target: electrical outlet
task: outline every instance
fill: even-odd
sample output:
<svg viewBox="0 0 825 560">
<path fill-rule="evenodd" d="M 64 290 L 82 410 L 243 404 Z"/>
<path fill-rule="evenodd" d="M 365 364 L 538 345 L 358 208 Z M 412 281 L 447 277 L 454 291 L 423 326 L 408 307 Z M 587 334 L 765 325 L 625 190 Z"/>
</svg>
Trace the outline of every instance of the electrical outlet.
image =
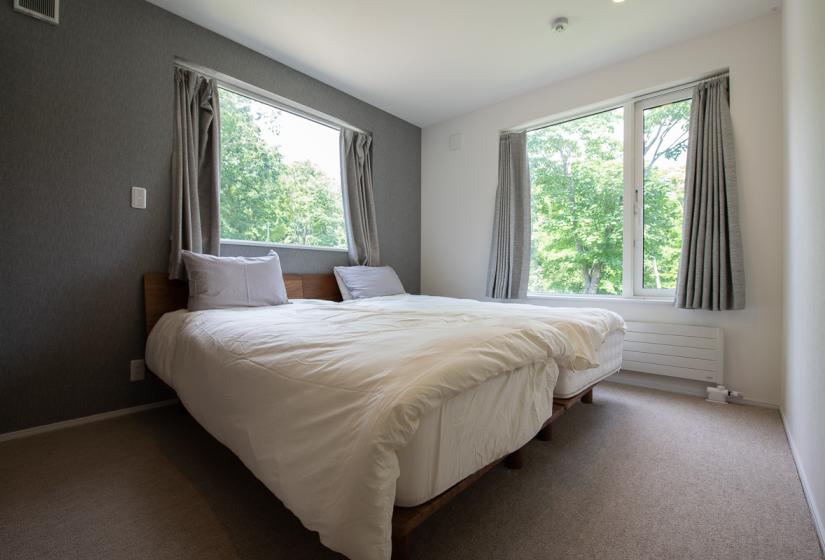
<svg viewBox="0 0 825 560">
<path fill-rule="evenodd" d="M 132 360 L 130 363 L 130 381 L 141 381 L 145 379 L 145 361 L 141 359 L 139 360 Z"/>
</svg>

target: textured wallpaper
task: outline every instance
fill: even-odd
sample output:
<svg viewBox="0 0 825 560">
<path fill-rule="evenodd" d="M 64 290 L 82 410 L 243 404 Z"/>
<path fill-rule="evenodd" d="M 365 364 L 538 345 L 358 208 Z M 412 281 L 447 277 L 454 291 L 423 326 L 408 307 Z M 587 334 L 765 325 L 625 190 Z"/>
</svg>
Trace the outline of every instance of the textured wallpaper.
<svg viewBox="0 0 825 560">
<path fill-rule="evenodd" d="M 389 114 L 141 0 L 76 0 L 64 3 L 58 28 L 12 12 L 11 1 L 0 6 L 0 241 L 0 433 L 169 398 L 172 394 L 156 378 L 134 383 L 129 382 L 129 360 L 143 357 L 144 345 L 141 275 L 148 270 L 165 270 L 169 235 L 169 186 L 173 107 L 173 61 L 176 56 L 230 75 L 339 118 L 374 134 L 375 199 L 383 261 L 395 267 L 409 292 L 418 292 L 420 259 L 420 129 Z M 320 272 L 347 261 L 341 252 L 282 250 L 282 261 L 287 272 Z M 142 186 L 148 190 L 148 210 L 131 209 L 129 187 Z M 261 254 L 261 248 L 227 246 L 223 254 Z"/>
</svg>

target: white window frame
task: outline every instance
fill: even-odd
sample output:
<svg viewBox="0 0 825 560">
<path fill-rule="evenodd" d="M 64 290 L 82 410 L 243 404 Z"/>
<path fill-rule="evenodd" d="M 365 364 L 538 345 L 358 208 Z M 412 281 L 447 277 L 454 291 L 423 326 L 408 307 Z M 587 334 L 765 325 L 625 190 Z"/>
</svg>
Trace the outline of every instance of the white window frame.
<svg viewBox="0 0 825 560">
<path fill-rule="evenodd" d="M 632 149 L 633 153 L 633 163 L 630 167 L 625 169 L 626 181 L 627 186 L 627 175 L 630 174 L 633 187 L 629 200 L 633 200 L 633 241 L 632 248 L 633 296 L 675 298 L 675 288 L 664 289 L 644 288 L 644 120 L 644 110 L 690 99 L 692 95 L 692 88 L 687 88 L 658 95 L 648 97 L 635 101 L 631 118 L 634 136 Z M 625 114 L 625 123 L 629 122 Z"/>
<path fill-rule="evenodd" d="M 644 259 L 643 248 L 644 225 L 643 221 L 644 185 L 644 138 L 643 117 L 645 109 L 691 99 L 694 82 L 681 87 L 640 97 L 629 98 L 624 104 L 611 104 L 567 116 L 529 128 L 526 133 L 623 107 L 623 179 L 624 187 L 623 210 L 623 262 L 621 295 L 595 294 L 571 294 L 551 292 L 528 292 L 530 298 L 566 299 L 650 300 L 671 302 L 675 296 L 675 289 L 645 289 L 643 283 Z"/>
<path fill-rule="evenodd" d="M 294 115 L 341 132 L 346 129 L 361 133 L 365 131 L 337 118 L 323 113 L 314 109 L 228 75 L 181 59 L 176 59 L 175 64 L 180 67 L 197 72 L 213 79 L 218 88 L 226 90 Z M 347 252 L 349 248 L 349 234 L 346 238 L 347 247 L 315 246 L 225 238 L 220 239 L 220 244 L 233 245 L 243 245 L 302 250 L 316 250 L 332 252 Z M 344 215 L 344 223 L 345 229 L 349 229 L 348 218 L 345 210 Z M 343 189 L 343 176 L 341 179 Z M 342 191 L 342 202 L 344 194 Z"/>
</svg>

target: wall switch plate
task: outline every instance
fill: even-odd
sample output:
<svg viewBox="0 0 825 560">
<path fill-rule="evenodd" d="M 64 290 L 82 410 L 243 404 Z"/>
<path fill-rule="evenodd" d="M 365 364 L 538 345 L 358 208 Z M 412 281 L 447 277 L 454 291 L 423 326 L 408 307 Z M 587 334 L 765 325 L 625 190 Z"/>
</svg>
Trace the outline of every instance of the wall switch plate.
<svg viewBox="0 0 825 560">
<path fill-rule="evenodd" d="M 461 150 L 462 144 L 462 133 L 454 133 L 449 136 L 449 151 L 456 151 Z"/>
<path fill-rule="evenodd" d="M 145 188 L 137 187 L 131 187 L 131 204 L 132 208 L 141 209 L 146 209 L 147 197 L 147 193 Z"/>
<path fill-rule="evenodd" d="M 145 373 L 146 369 L 144 360 L 140 359 L 141 360 L 132 360 L 130 363 L 130 381 L 141 381 L 145 379 Z"/>
</svg>

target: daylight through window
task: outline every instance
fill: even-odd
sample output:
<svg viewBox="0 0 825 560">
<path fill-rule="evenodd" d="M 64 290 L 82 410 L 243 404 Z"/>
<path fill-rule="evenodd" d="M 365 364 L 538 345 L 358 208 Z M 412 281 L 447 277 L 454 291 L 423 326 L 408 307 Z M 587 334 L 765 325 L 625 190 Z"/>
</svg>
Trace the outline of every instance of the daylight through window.
<svg viewBox="0 0 825 560">
<path fill-rule="evenodd" d="M 343 248 L 347 247 L 340 173 L 339 130 L 221 87 L 220 92 L 221 180 L 220 202 L 222 239 L 316 247 Z"/>
<path fill-rule="evenodd" d="M 690 90 L 680 90 L 527 132 L 528 159 L 530 168 L 532 211 L 532 245 L 528 292 L 532 293 L 643 296 L 666 296 L 674 293 L 681 248 L 685 169 L 691 97 Z"/>
</svg>

